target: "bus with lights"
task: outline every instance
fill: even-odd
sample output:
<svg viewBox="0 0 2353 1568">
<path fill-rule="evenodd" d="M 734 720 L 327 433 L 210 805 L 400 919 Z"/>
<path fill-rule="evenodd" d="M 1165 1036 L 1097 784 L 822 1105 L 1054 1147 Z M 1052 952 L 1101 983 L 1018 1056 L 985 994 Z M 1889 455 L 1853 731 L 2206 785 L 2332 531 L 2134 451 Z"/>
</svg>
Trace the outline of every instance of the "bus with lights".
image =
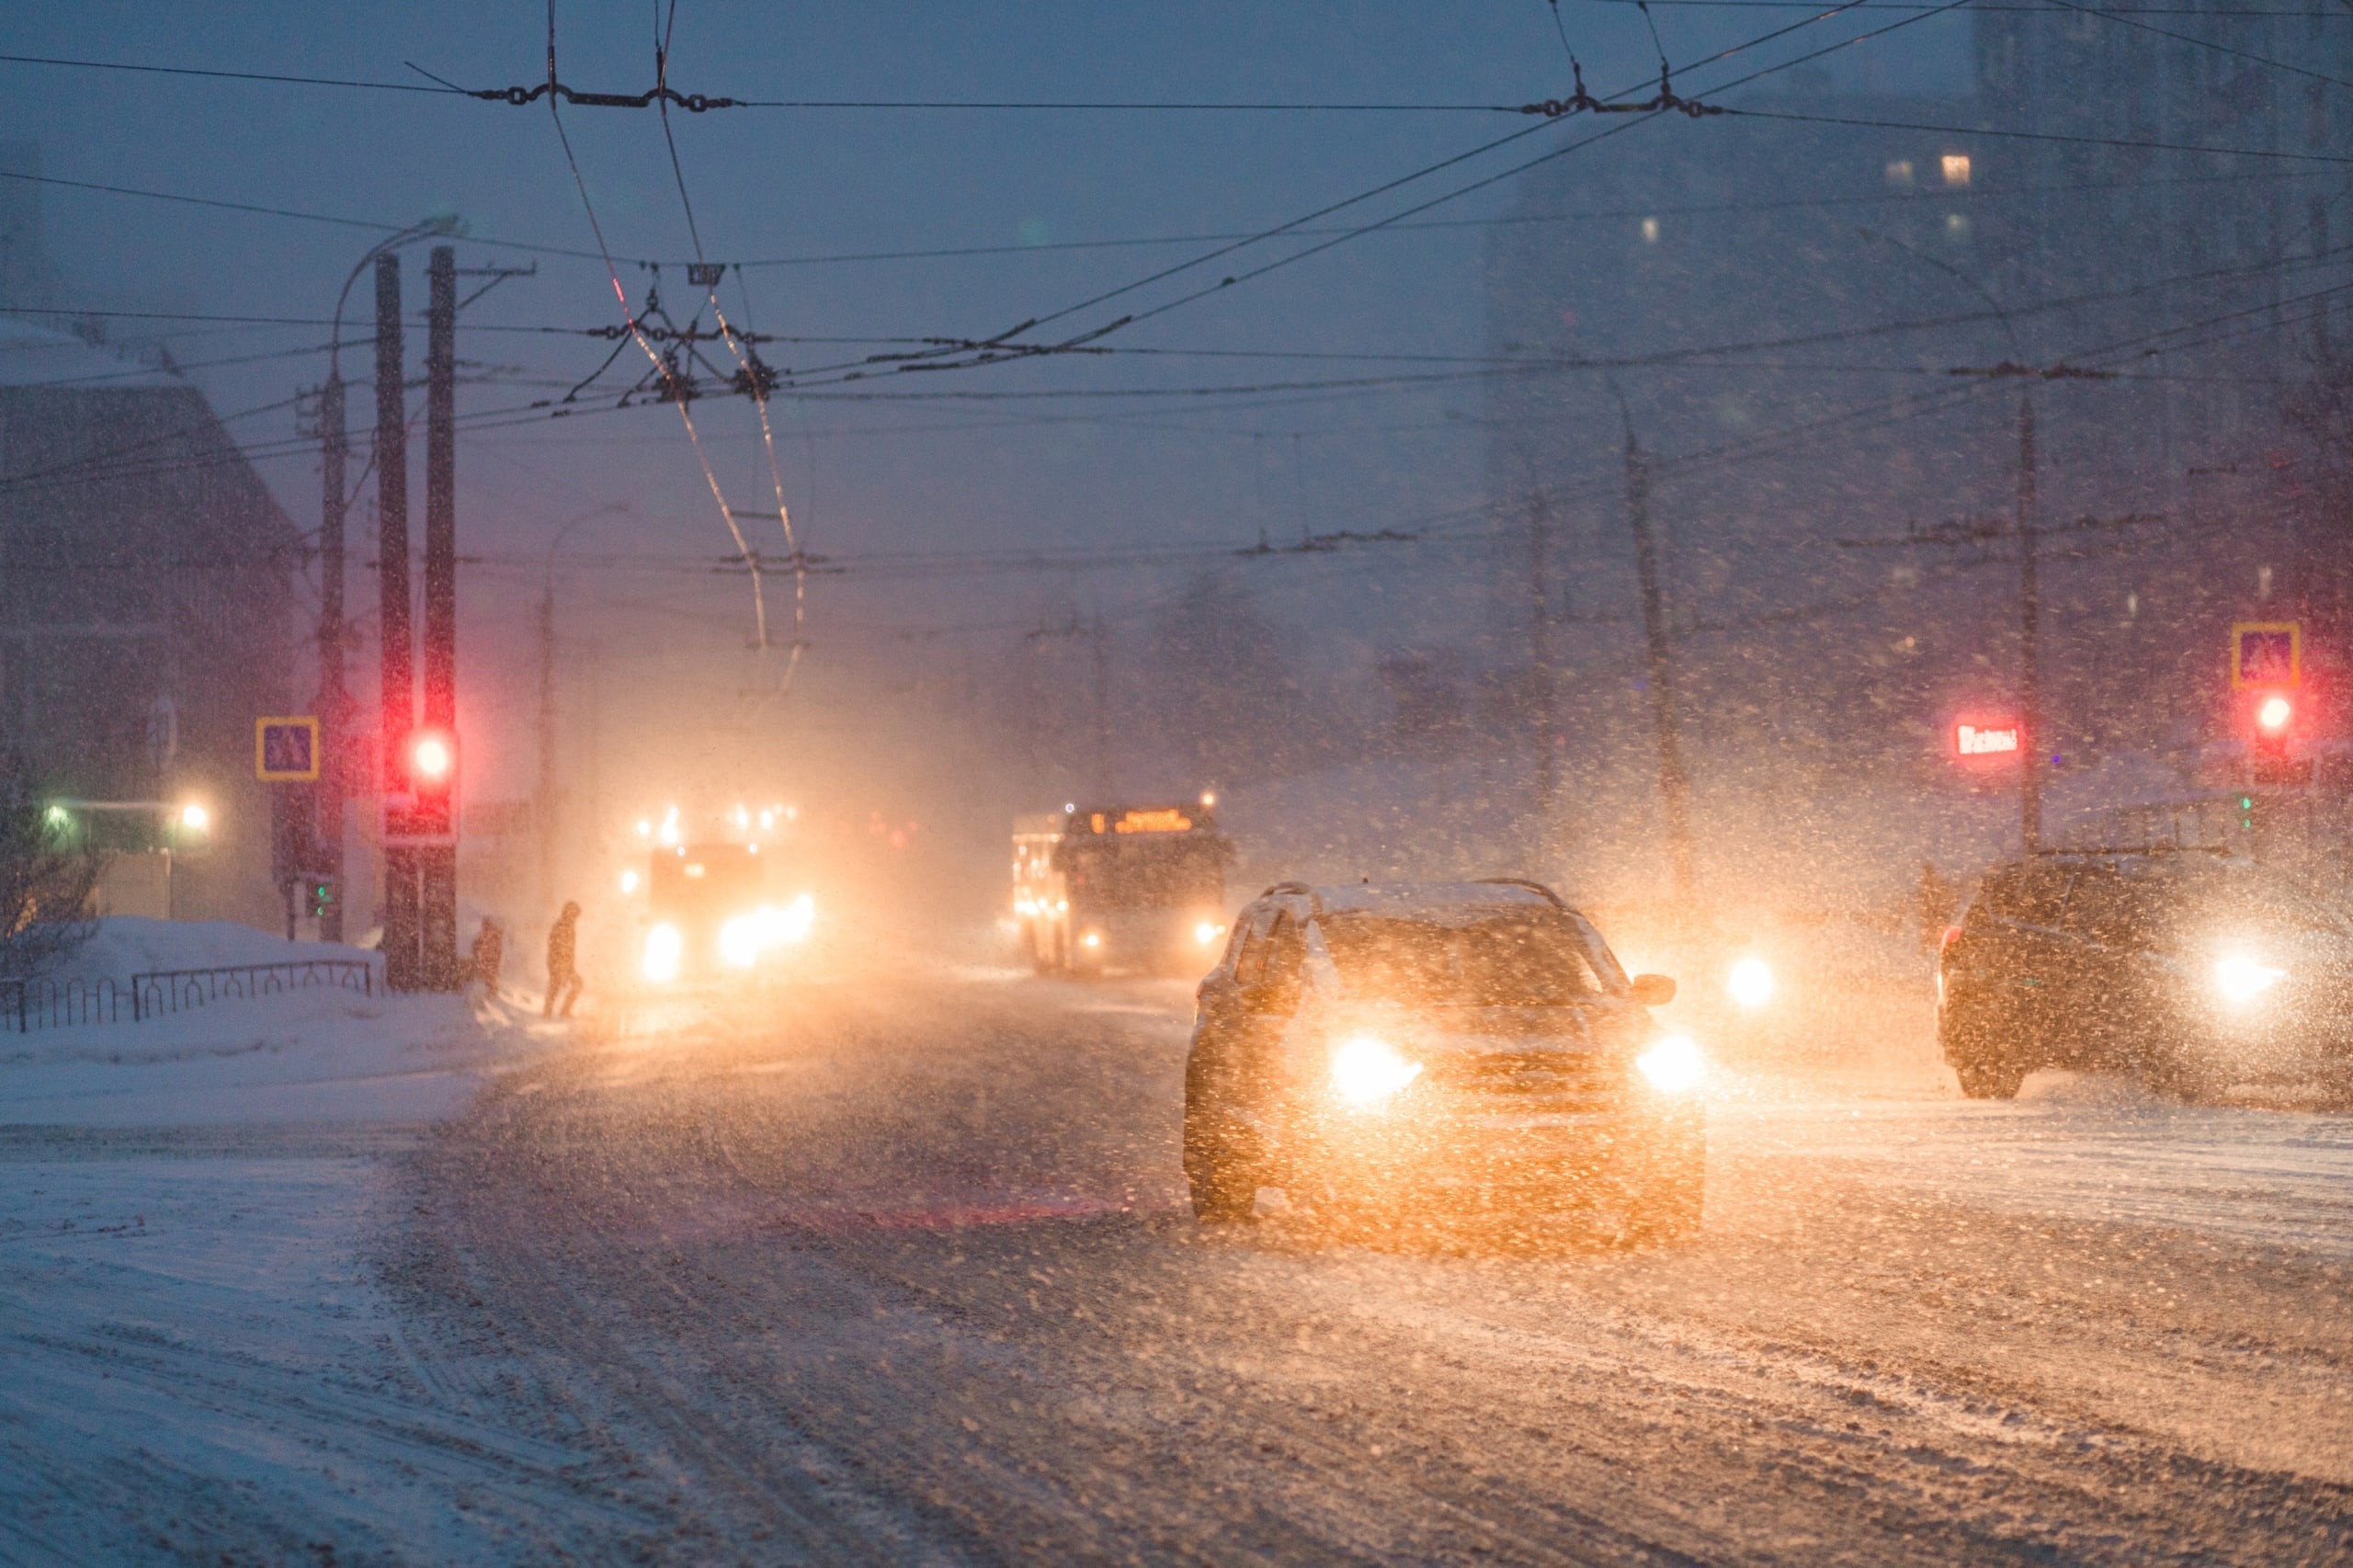
<svg viewBox="0 0 2353 1568">
<path fill-rule="evenodd" d="M 639 823 L 642 855 L 620 873 L 620 891 L 636 907 L 642 923 L 636 968 L 642 982 L 658 986 L 704 980 L 755 977 L 773 970 L 787 953 L 806 944 L 815 923 L 815 899 L 806 883 L 805 867 L 784 834 L 788 807 L 752 812 L 740 807 L 704 828 L 710 836 L 688 836 L 702 825 L 686 821 L 676 808 Z"/>
<path fill-rule="evenodd" d="M 1205 793 L 1193 802 L 1080 807 L 1074 802 L 1057 812 L 1017 818 L 1014 835 L 1014 912 L 1021 949 L 1038 973 L 1097 974 L 1111 968 L 1157 973 L 1200 973 L 1215 960 L 1227 930 L 1225 871 L 1233 856 L 1232 843 L 1217 827 L 1214 795 Z"/>
</svg>

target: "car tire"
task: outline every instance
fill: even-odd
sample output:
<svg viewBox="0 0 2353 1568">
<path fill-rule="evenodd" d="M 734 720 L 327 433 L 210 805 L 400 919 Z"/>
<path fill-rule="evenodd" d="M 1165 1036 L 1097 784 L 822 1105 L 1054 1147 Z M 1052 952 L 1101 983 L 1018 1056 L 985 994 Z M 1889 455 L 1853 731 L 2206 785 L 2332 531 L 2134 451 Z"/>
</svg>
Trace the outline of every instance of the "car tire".
<svg viewBox="0 0 2353 1568">
<path fill-rule="evenodd" d="M 1962 1094 L 1972 1099 L 2014 1099 L 2020 1090 L 2028 1070 L 2016 1064 L 1970 1062 L 1956 1065 L 1955 1070 Z"/>
<path fill-rule="evenodd" d="M 1188 1062 L 1183 1130 L 1183 1163 L 1195 1218 L 1200 1222 L 1233 1222 L 1252 1219 L 1262 1163 L 1238 1145 L 1237 1126 L 1213 1082 L 1215 1076 L 1197 1052 Z"/>
</svg>

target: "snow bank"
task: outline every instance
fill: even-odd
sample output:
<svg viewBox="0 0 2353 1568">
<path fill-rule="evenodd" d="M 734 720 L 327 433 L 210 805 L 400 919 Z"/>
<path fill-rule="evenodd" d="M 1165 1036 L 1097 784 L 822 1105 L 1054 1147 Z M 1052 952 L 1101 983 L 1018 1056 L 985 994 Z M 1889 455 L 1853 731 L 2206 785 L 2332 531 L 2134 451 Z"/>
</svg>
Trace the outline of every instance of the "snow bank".
<svg viewBox="0 0 2353 1568">
<path fill-rule="evenodd" d="M 132 974 L 163 970 L 198 969 L 319 960 L 377 960 L 373 953 L 337 943 L 291 942 L 273 934 L 226 921 L 178 922 L 135 916 L 115 916 L 100 921 L 96 935 L 61 964 L 55 978 L 112 979 L 121 984 Z"/>
<path fill-rule="evenodd" d="M 426 1121 L 454 1112 L 488 1073 L 529 1050 L 540 1028 L 502 1003 L 479 1009 L 454 996 L 373 994 L 323 986 L 257 997 L 226 999 L 135 1023 L 127 1015 L 112 1023 L 0 1033 L 0 1125 L 176 1126 L 268 1122 L 342 1124 Z M 373 956 L 338 944 L 296 943 L 233 924 L 113 917 L 62 968 L 64 975 L 126 983 L 134 972 L 321 959 L 348 960 Z"/>
</svg>

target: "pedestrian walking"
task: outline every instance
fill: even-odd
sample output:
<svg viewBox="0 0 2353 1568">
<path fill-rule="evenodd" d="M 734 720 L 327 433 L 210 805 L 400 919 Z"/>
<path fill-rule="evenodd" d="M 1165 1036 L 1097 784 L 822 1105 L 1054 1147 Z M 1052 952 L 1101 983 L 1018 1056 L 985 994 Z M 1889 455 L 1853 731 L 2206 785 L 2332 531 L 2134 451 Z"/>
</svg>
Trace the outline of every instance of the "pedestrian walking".
<svg viewBox="0 0 2353 1568">
<path fill-rule="evenodd" d="M 504 939 L 502 931 L 494 919 L 484 915 L 471 949 L 472 978 L 481 983 L 485 1000 L 497 997 L 503 964 Z"/>
<path fill-rule="evenodd" d="M 542 1016 L 568 1017 L 584 984 L 576 968 L 577 922 L 582 910 L 576 902 L 567 902 L 551 930 L 548 944 L 548 985 Z"/>
</svg>

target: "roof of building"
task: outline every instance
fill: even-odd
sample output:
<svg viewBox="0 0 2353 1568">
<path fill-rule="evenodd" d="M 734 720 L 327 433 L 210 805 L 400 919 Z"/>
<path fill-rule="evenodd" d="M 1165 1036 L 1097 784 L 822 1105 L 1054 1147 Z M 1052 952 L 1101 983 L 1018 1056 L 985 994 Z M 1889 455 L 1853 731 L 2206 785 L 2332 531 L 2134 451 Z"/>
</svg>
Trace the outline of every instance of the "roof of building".
<svg viewBox="0 0 2353 1568">
<path fill-rule="evenodd" d="M 51 386 L 97 391 L 184 389 L 188 384 L 178 376 L 113 349 L 17 318 L 0 315 L 0 388 Z"/>
</svg>

